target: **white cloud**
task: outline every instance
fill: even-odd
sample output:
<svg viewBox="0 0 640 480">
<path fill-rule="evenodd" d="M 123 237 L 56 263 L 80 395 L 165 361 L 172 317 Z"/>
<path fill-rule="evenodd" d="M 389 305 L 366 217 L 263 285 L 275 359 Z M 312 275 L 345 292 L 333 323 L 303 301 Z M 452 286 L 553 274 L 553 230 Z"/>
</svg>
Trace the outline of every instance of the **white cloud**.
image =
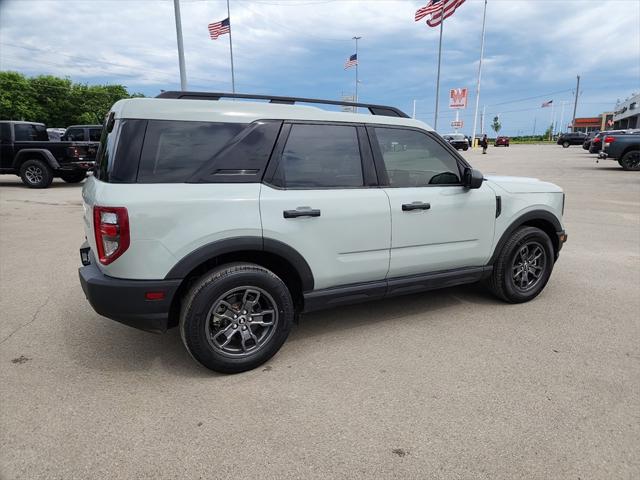
<svg viewBox="0 0 640 480">
<path fill-rule="evenodd" d="M 410 104 L 412 98 L 433 98 L 438 29 L 413 22 L 413 13 L 425 1 L 342 0 L 231 0 L 234 50 L 238 88 L 244 91 L 315 95 L 316 89 L 334 96 L 353 87 L 353 74 L 341 68 L 347 56 L 353 52 L 352 35 L 361 35 L 361 95 L 366 98 Z M 82 81 L 109 81 L 153 93 L 161 88 L 177 88 L 179 80 L 172 0 L 7 0 L 0 2 L 0 69 L 15 69 L 29 74 L 50 73 Z M 597 87 L 619 97 L 640 85 L 640 2 L 633 0 L 594 1 L 590 0 L 488 0 L 486 52 L 483 75 L 485 98 L 532 94 L 571 88 L 576 73 L 581 73 L 589 90 Z M 187 71 L 190 85 L 196 89 L 230 90 L 228 36 L 212 42 L 207 36 L 207 23 L 226 18 L 226 0 L 181 0 Z M 444 27 L 443 87 L 466 85 L 473 90 L 477 68 L 483 1 L 467 0 Z"/>
</svg>

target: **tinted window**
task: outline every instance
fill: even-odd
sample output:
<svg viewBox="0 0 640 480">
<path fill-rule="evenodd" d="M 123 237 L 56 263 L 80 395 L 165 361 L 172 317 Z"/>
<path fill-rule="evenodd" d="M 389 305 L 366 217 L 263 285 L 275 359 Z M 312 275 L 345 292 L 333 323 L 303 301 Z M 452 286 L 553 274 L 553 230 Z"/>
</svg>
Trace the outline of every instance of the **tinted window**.
<svg viewBox="0 0 640 480">
<path fill-rule="evenodd" d="M 15 141 L 48 141 L 48 135 L 46 129 L 43 125 L 26 124 L 22 124 L 16 123 L 14 125 Z"/>
<path fill-rule="evenodd" d="M 92 141 L 100 141 L 101 135 L 101 129 L 97 128 L 93 128 L 89 129 L 89 140 Z"/>
<path fill-rule="evenodd" d="M 0 140 L 6 142 L 10 142 L 11 140 L 10 124 L 8 123 L 0 123 Z"/>
<path fill-rule="evenodd" d="M 64 137 L 65 141 L 83 141 L 85 140 L 84 133 L 84 129 L 80 128 L 71 128 L 66 131 Z"/>
<path fill-rule="evenodd" d="M 286 187 L 293 188 L 354 187 L 363 186 L 363 178 L 360 151 L 356 127 L 350 126 L 326 125 L 293 125 L 283 152 L 276 175 Z"/>
<path fill-rule="evenodd" d="M 460 182 L 458 165 L 454 156 L 443 146 L 427 134 L 412 130 L 376 127 L 375 131 L 389 179 L 390 186 L 399 187 L 417 187 L 436 184 L 456 184 Z"/>
<path fill-rule="evenodd" d="M 154 120 L 148 122 L 138 174 L 138 182 L 145 183 L 176 183 L 185 182 L 192 174 L 209 160 L 246 126 L 245 124 L 180 121 L 166 121 Z"/>
</svg>

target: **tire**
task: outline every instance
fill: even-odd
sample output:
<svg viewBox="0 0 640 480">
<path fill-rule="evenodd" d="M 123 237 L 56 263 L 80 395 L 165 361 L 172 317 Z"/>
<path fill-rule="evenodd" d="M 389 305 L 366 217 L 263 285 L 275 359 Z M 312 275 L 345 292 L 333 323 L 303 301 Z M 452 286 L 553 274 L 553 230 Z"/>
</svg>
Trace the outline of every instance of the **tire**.
<svg viewBox="0 0 640 480">
<path fill-rule="evenodd" d="M 562 143 L 563 148 L 568 148 L 570 145 L 570 143 L 566 141 Z"/>
<path fill-rule="evenodd" d="M 488 281 L 491 291 L 499 298 L 510 303 L 520 303 L 529 301 L 536 297 L 544 288 L 548 281 L 552 271 L 554 262 L 554 250 L 549 236 L 541 230 L 534 227 L 526 226 L 517 229 L 503 246 L 494 264 L 492 274 Z M 538 270 L 538 277 L 533 277 L 530 284 L 524 285 L 524 281 L 528 281 L 528 276 Z M 518 274 L 517 268 L 522 266 L 529 267 L 525 277 L 522 273 Z M 541 255 L 533 262 L 532 258 L 537 254 Z M 527 251 L 522 255 L 526 246 Z"/>
<path fill-rule="evenodd" d="M 629 171 L 640 171 L 640 150 L 633 150 L 628 152 L 620 159 L 618 163 L 624 170 Z"/>
<path fill-rule="evenodd" d="M 49 187 L 53 180 L 53 170 L 44 161 L 37 159 L 31 159 L 25 161 L 20 167 L 19 173 L 23 183 L 30 188 L 38 188 L 40 189 Z"/>
<path fill-rule="evenodd" d="M 289 334 L 294 318 L 294 307 L 290 292 L 282 280 L 270 271 L 258 265 L 246 263 L 222 265 L 198 279 L 184 298 L 180 316 L 180 332 L 184 345 L 195 360 L 207 368 L 222 373 L 237 373 L 253 369 L 270 359 L 282 346 Z"/>
<path fill-rule="evenodd" d="M 463 147 L 463 151 L 467 151 L 468 149 L 468 147 Z"/>
<path fill-rule="evenodd" d="M 77 171 L 61 173 L 60 178 L 67 183 L 78 183 L 82 181 L 86 178 L 86 172 L 82 170 L 77 170 Z"/>
</svg>

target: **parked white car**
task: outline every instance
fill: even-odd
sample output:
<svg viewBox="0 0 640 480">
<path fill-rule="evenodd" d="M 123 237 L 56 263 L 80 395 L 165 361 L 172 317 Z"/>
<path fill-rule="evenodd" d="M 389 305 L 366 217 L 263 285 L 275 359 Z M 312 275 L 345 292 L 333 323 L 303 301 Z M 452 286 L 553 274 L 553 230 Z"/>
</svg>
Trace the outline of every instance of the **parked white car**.
<svg viewBox="0 0 640 480">
<path fill-rule="evenodd" d="M 358 104 L 371 114 L 335 112 L 308 105 L 344 103 L 307 99 L 180 92 L 166 92 L 159 97 L 121 100 L 110 110 L 94 173 L 83 187 L 87 243 L 81 249 L 80 281 L 90 304 L 102 315 L 145 330 L 162 331 L 178 324 L 186 347 L 196 361 L 215 371 L 238 372 L 254 368 L 274 356 L 285 340 L 298 313 L 484 280 L 499 298 L 514 303 L 531 300 L 544 289 L 566 236 L 562 221 L 564 195 L 558 186 L 534 179 L 510 177 L 484 177 L 428 126 L 392 107 Z M 261 101 L 224 101 L 222 97 L 248 98 Z"/>
</svg>

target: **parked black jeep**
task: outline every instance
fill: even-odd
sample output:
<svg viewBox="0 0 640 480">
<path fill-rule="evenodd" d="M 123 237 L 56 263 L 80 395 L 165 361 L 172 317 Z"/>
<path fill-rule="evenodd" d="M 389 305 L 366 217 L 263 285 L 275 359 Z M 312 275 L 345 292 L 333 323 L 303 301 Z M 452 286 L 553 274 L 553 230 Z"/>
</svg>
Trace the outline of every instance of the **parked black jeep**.
<svg viewBox="0 0 640 480">
<path fill-rule="evenodd" d="M 564 133 L 559 136 L 557 142 L 558 145 L 562 145 L 565 149 L 572 145 L 582 145 L 587 137 L 586 133 L 580 132 L 570 132 L 568 133 Z"/>
<path fill-rule="evenodd" d="M 44 124 L 38 123 L 18 121 L 0 121 L 0 174 L 12 174 L 19 175 L 26 186 L 33 188 L 47 188 L 52 182 L 54 177 L 59 177 L 67 183 L 77 183 L 83 180 L 89 170 L 93 168 L 99 142 L 50 141 Z"/>
</svg>

